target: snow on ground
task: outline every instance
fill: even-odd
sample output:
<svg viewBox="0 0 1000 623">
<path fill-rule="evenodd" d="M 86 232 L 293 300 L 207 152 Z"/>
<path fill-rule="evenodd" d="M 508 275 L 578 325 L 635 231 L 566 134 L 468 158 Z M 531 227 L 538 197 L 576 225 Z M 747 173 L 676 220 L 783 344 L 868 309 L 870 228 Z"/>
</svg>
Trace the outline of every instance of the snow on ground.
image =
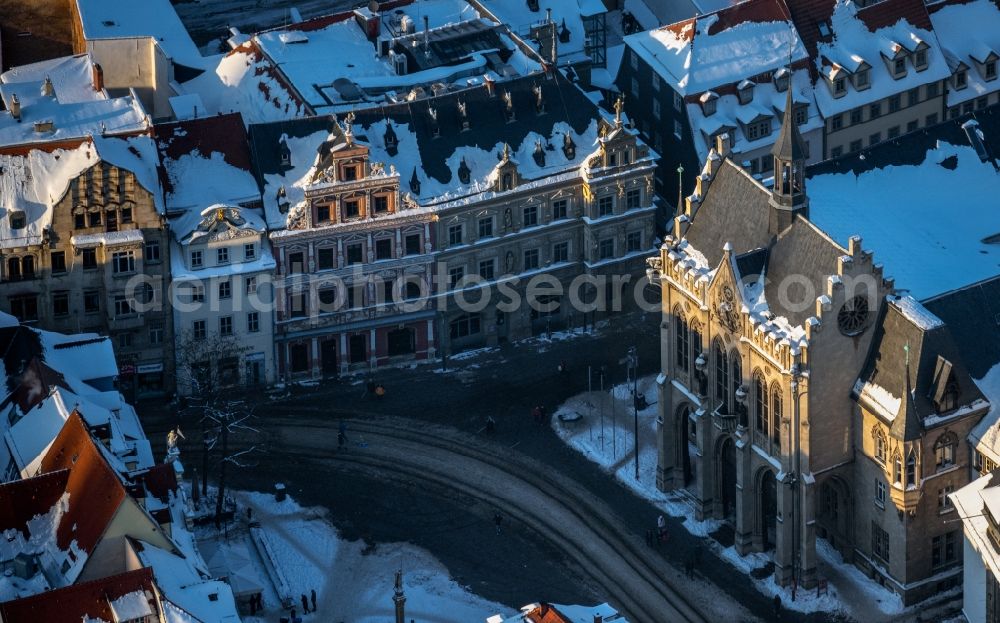
<svg viewBox="0 0 1000 623">
<path fill-rule="evenodd" d="M 305 615 L 304 621 L 350 621 L 354 623 L 381 623 L 393 617 L 393 584 L 395 571 L 402 567 L 407 619 L 442 623 L 466 623 L 485 620 L 496 613 L 513 614 L 517 609 L 480 598 L 452 580 L 444 567 L 426 551 L 406 543 L 379 543 L 373 553 L 363 554 L 364 542 L 342 540 L 334 527 L 326 521 L 324 509 L 303 508 L 290 498 L 280 503 L 275 501 L 273 495 L 254 492 L 238 492 L 234 494 L 240 506 L 239 516 L 245 516 L 246 505 L 253 507 L 253 515 L 266 531 L 275 560 L 295 596 L 316 589 L 319 613 Z M 244 623 L 271 623 L 286 612 L 277 607 L 278 598 L 270 585 L 264 593 L 265 611 L 259 616 L 243 616 Z M 261 577 L 268 577 L 262 566 L 259 570 Z M 301 616 L 299 601 L 295 599 L 295 605 Z"/>
<path fill-rule="evenodd" d="M 552 426 L 561 439 L 662 511 L 674 517 L 683 517 L 683 527 L 694 536 L 707 537 L 722 527 L 722 521 L 714 519 L 696 521 L 691 507 L 679 494 L 659 491 L 654 483 L 657 457 L 657 404 L 652 404 L 639 412 L 640 468 L 638 482 L 635 477 L 632 396 L 632 383 L 622 383 L 601 391 L 595 384 L 594 390 L 572 397 L 557 409 L 552 420 Z M 778 587 L 770 573 L 762 579 L 750 576 L 757 590 L 769 597 L 779 594 L 785 608 L 807 613 L 818 612 L 845 613 L 861 622 L 892 621 L 919 613 L 920 605 L 904 610 L 899 596 L 871 580 L 852 564 L 843 562 L 838 552 L 822 539 L 816 539 L 819 576 L 828 579 L 828 592 L 819 596 L 816 590 L 799 590 L 793 602 L 790 587 Z M 705 538 L 705 547 L 744 574 L 763 569 L 772 561 L 770 553 L 753 552 L 741 557 L 733 546 L 723 547 L 717 540 Z M 651 402 L 656 400 L 655 375 L 638 379 L 638 390 Z"/>
<path fill-rule="evenodd" d="M 631 404 L 631 384 L 614 386 L 614 400 L 610 391 L 599 391 L 595 374 L 594 391 L 575 396 L 559 407 L 552 418 L 552 424 L 557 434 L 567 443 L 616 477 L 621 482 L 671 516 L 686 518 L 683 525 L 691 533 L 698 536 L 706 536 L 720 527 L 722 522 L 715 520 L 696 521 L 689 506 L 676 495 L 659 491 L 654 483 L 657 458 L 657 416 L 655 376 L 642 377 L 638 382 L 638 389 L 652 404 L 639 412 L 639 480 L 635 479 L 634 446 L 634 419 Z"/>
</svg>

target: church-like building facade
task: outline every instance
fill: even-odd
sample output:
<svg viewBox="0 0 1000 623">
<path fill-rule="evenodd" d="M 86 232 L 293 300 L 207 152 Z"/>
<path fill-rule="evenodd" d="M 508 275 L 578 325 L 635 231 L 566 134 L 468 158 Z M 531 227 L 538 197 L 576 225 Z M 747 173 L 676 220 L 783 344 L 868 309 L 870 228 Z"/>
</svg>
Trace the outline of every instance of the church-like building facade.
<svg viewBox="0 0 1000 623">
<path fill-rule="evenodd" d="M 946 558 L 943 544 L 950 530 L 939 513 L 937 488 L 959 488 L 967 479 L 968 449 L 959 444 L 988 406 L 964 371 L 946 326 L 909 296 L 897 296 L 894 283 L 856 235 L 843 247 L 810 221 L 805 184 L 805 149 L 794 121 L 789 97 L 779 138 L 773 149 L 774 184 L 765 186 L 731 158 L 728 136 L 720 136 L 658 257 L 649 259 L 650 271 L 662 286 L 660 405 L 657 487 L 681 492 L 693 506 L 696 519 L 718 518 L 733 525 L 737 552 L 772 551 L 777 583 L 813 587 L 819 579 L 816 538 L 825 538 L 840 554 L 911 604 L 942 588 L 927 578 L 960 574 L 957 554 Z M 950 452 L 942 463 L 942 438 Z"/>
</svg>

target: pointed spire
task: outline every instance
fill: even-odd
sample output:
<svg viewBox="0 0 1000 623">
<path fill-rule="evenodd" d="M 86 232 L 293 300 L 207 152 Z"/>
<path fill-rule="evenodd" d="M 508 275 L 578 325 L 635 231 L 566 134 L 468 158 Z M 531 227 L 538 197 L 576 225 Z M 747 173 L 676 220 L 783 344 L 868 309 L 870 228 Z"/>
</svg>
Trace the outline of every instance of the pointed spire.
<svg viewBox="0 0 1000 623">
<path fill-rule="evenodd" d="M 786 90 L 786 103 L 779 136 L 772 150 L 772 154 L 776 159 L 788 162 L 793 161 L 804 160 L 806 152 L 804 141 L 795 122 L 793 91 L 791 83 L 791 75 L 789 75 L 789 86 Z"/>
<path fill-rule="evenodd" d="M 921 420 L 917 412 L 913 398 L 913 390 L 910 375 L 910 345 L 908 341 L 903 348 L 904 352 L 905 369 L 904 392 L 900 406 L 900 412 L 896 414 L 890 429 L 893 436 L 907 442 L 921 438 L 922 427 Z"/>
</svg>

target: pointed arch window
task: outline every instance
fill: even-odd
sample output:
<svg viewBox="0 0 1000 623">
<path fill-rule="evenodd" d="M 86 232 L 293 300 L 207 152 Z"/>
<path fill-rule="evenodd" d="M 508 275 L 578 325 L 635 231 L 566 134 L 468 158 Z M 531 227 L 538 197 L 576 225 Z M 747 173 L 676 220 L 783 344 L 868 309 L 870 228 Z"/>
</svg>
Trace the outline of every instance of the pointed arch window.
<svg viewBox="0 0 1000 623">
<path fill-rule="evenodd" d="M 769 430 L 768 393 L 766 383 L 763 377 L 758 374 L 754 379 L 755 416 L 756 430 L 761 432 L 767 434 Z"/>
<path fill-rule="evenodd" d="M 737 399 L 737 394 L 742 384 L 742 368 L 741 359 L 738 351 L 732 350 L 729 356 L 731 367 L 729 403 L 731 407 L 731 412 L 739 414 L 740 425 L 748 427 L 747 408 L 745 404 L 740 404 Z"/>
<path fill-rule="evenodd" d="M 874 449 L 874 456 L 876 460 L 885 465 L 886 457 L 886 450 L 887 442 L 885 433 L 877 424 L 873 431 Z"/>
<path fill-rule="evenodd" d="M 776 384 L 772 386 L 771 397 L 771 417 L 772 423 L 771 430 L 772 442 L 777 450 L 781 450 L 781 424 L 783 412 L 782 406 L 782 397 L 779 385 Z"/>
<path fill-rule="evenodd" d="M 915 452 L 912 448 L 907 455 L 906 464 L 906 486 L 914 486 L 917 484 L 916 479 L 916 464 L 917 464 Z"/>
<path fill-rule="evenodd" d="M 893 481 L 895 485 L 902 486 L 902 460 L 897 450 L 893 457 Z"/>
<path fill-rule="evenodd" d="M 716 342 L 714 348 L 715 382 L 715 400 L 723 406 L 725 412 L 732 413 L 730 402 L 728 398 L 729 378 L 729 373 L 728 358 L 720 343 Z"/>
<path fill-rule="evenodd" d="M 954 465 L 956 451 L 958 444 L 958 440 L 954 433 L 948 432 L 941 435 L 937 440 L 934 447 L 935 451 L 936 467 L 937 470 L 942 470 Z"/>
<path fill-rule="evenodd" d="M 674 318 L 675 330 L 675 341 L 676 365 L 678 369 L 686 372 L 689 368 L 689 360 L 688 356 L 689 350 L 689 340 L 688 325 L 682 314 L 676 313 Z"/>
<path fill-rule="evenodd" d="M 690 332 L 691 352 L 690 359 L 692 361 L 696 360 L 698 356 L 702 353 L 702 337 L 700 325 L 695 324 L 691 326 Z"/>
</svg>

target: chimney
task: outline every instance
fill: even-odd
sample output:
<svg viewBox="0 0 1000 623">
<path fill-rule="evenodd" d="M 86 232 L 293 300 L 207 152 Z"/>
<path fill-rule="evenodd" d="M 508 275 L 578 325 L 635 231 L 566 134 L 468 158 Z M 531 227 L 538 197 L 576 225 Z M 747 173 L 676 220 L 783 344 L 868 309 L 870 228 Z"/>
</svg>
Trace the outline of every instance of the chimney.
<svg viewBox="0 0 1000 623">
<path fill-rule="evenodd" d="M 92 74 L 93 90 L 99 92 L 104 90 L 104 81 L 103 70 L 100 64 L 96 63 L 92 63 Z"/>
<path fill-rule="evenodd" d="M 44 97 L 54 97 L 55 95 L 54 87 L 51 80 L 49 76 L 46 76 L 41 87 L 41 95 Z"/>
<path fill-rule="evenodd" d="M 495 83 L 493 79 L 488 76 L 484 76 L 484 85 L 488 93 L 489 97 L 493 97 L 495 94 Z"/>
<path fill-rule="evenodd" d="M 595 613 L 594 616 L 594 623 L 603 623 L 603 617 L 601 614 Z"/>
<path fill-rule="evenodd" d="M 724 133 L 716 137 L 716 150 L 720 157 L 724 158 L 730 156 L 731 142 L 730 137 L 728 133 Z"/>
<path fill-rule="evenodd" d="M 18 96 L 17 97 L 16 93 L 12 95 L 10 106 L 10 111 L 12 116 L 17 122 L 21 122 L 21 108 Z"/>
<path fill-rule="evenodd" d="M 423 41 L 423 46 L 425 55 L 429 55 L 429 17 L 425 14 L 423 17 L 424 22 Z"/>
</svg>

